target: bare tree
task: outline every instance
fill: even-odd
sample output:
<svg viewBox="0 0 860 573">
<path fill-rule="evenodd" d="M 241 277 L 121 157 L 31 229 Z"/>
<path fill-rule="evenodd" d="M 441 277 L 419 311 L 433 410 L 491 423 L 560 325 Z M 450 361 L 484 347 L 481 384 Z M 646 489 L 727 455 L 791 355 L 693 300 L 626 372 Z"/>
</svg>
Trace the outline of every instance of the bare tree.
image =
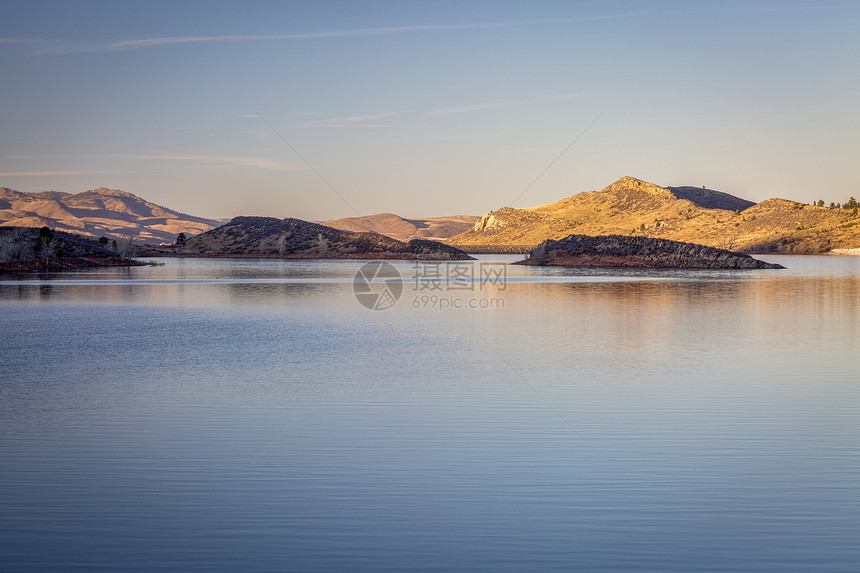
<svg viewBox="0 0 860 573">
<path fill-rule="evenodd" d="M 133 236 L 127 236 L 124 238 L 116 241 L 116 251 L 118 256 L 125 259 L 131 258 L 135 255 L 136 249 L 133 240 Z"/>
<path fill-rule="evenodd" d="M 53 235 L 41 237 L 39 241 L 39 252 L 44 258 L 46 267 L 50 265 L 51 258 L 55 258 L 58 256 L 60 249 L 60 245 L 56 238 Z"/>
<path fill-rule="evenodd" d="M 723 239 L 714 243 L 714 246 L 719 249 L 730 251 L 734 251 L 736 241 L 736 237 L 724 237 Z"/>
<path fill-rule="evenodd" d="M 0 231 L 0 262 L 3 262 L 11 260 L 14 258 L 12 254 L 13 250 L 11 239 L 11 233 L 7 233 Z"/>
<path fill-rule="evenodd" d="M 52 257 L 57 258 L 61 253 L 61 245 L 54 234 L 49 227 L 45 226 L 39 230 L 39 238 L 37 248 L 40 256 L 44 258 L 46 268 L 50 266 L 50 261 Z"/>
<path fill-rule="evenodd" d="M 26 228 L 15 227 L 15 228 L 0 230 L 0 261 L 19 260 L 33 258 L 34 254 L 33 247 L 33 238 Z"/>
<path fill-rule="evenodd" d="M 324 237 L 322 233 L 318 233 L 318 249 L 319 253 L 324 255 L 329 252 L 329 241 Z"/>
</svg>

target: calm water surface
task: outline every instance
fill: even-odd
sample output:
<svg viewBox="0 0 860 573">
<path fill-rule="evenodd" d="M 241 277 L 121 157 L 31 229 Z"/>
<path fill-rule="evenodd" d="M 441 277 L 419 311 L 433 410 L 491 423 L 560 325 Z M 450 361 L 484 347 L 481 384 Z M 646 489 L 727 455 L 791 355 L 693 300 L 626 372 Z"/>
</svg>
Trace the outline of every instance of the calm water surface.
<svg viewBox="0 0 860 573">
<path fill-rule="evenodd" d="M 398 304 L 384 311 L 366 310 L 353 295 L 353 279 L 361 261 L 165 260 L 163 266 L 23 277 L 0 283 L 0 570 L 450 570 L 851 571 L 860 561 L 860 257 L 773 257 L 787 271 L 618 273 L 506 267 L 506 284 L 430 284 L 411 280 L 430 271 L 396 263 L 406 281 Z M 482 257 L 484 265 L 514 257 Z"/>
</svg>

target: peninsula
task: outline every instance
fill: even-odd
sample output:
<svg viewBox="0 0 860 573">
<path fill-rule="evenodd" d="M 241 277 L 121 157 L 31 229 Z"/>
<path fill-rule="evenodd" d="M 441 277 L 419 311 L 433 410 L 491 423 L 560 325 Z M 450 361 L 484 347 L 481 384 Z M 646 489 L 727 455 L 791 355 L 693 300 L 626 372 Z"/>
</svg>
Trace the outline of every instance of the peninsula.
<svg viewBox="0 0 860 573">
<path fill-rule="evenodd" d="M 234 218 L 228 223 L 187 240 L 185 244 L 175 248 L 171 254 L 189 256 L 211 256 L 348 259 L 353 258 L 451 260 L 470 260 L 470 256 L 458 248 L 435 241 L 420 239 L 404 242 L 372 232 L 349 232 L 294 218 L 251 217 L 241 216 Z"/>
</svg>

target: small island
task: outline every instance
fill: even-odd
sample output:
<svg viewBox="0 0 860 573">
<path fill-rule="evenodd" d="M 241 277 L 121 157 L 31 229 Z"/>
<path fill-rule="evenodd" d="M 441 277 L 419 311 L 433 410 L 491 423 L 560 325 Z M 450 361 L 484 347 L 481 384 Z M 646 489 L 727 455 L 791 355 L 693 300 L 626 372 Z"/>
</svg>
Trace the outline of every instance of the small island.
<svg viewBox="0 0 860 573">
<path fill-rule="evenodd" d="M 697 244 L 648 237 L 619 235 L 593 236 L 574 234 L 559 240 L 547 240 L 530 251 L 528 258 L 515 264 L 539 266 L 554 266 L 596 268 L 690 269 L 783 269 L 782 265 L 761 261 L 746 254 Z"/>
</svg>

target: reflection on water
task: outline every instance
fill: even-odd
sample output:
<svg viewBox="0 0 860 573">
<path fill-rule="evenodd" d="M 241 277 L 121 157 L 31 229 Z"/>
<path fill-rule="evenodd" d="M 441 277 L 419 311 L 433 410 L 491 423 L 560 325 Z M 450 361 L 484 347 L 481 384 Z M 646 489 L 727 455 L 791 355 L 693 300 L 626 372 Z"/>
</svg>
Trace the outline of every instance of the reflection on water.
<svg viewBox="0 0 860 573">
<path fill-rule="evenodd" d="M 457 295 L 503 297 L 504 307 L 478 310 L 417 310 L 410 302 L 423 293 L 408 280 L 401 301 L 387 311 L 367 311 L 352 296 L 352 278 L 361 261 L 166 260 L 164 266 L 48 276 L 36 283 L 0 281 L 0 570 L 114 569 L 428 570 L 851 570 L 860 560 L 860 387 L 857 383 L 860 270 L 855 259 L 828 257 L 766 257 L 790 267 L 785 272 L 616 272 L 508 267 L 508 284 Z M 396 263 L 405 279 L 411 276 L 410 263 Z"/>
</svg>

